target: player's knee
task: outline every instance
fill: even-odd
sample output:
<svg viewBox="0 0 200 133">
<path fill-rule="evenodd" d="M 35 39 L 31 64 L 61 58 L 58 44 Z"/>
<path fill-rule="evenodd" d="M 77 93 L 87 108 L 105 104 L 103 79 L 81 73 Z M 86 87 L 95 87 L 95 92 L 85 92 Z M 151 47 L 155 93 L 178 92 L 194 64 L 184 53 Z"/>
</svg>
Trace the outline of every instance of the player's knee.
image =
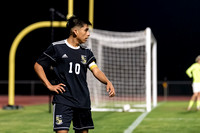
<svg viewBox="0 0 200 133">
<path fill-rule="evenodd" d="M 68 130 L 59 130 L 57 131 L 55 132 L 57 133 L 68 133 Z"/>
</svg>

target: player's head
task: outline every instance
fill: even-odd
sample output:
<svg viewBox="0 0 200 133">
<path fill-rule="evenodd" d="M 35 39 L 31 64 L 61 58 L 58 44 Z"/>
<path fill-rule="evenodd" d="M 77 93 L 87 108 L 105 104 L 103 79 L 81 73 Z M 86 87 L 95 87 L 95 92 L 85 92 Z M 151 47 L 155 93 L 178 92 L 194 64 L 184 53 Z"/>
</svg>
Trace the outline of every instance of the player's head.
<svg viewBox="0 0 200 133">
<path fill-rule="evenodd" d="M 196 62 L 200 62 L 200 55 L 198 55 L 195 60 Z"/>
<path fill-rule="evenodd" d="M 67 37 L 69 37 L 69 36 L 74 34 L 74 29 L 79 28 L 81 28 L 85 26 L 85 24 L 88 28 L 89 25 L 93 25 L 86 19 L 85 19 L 75 16 L 71 16 L 73 17 L 69 18 L 66 26 L 67 32 Z"/>
</svg>

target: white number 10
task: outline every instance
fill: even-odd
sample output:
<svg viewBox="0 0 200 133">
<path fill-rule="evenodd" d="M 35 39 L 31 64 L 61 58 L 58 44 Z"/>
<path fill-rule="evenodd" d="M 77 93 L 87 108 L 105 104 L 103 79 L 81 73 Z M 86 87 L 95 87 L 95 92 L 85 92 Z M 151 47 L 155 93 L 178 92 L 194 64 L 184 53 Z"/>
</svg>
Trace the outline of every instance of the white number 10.
<svg viewBox="0 0 200 133">
<path fill-rule="evenodd" d="M 75 72 L 76 74 L 80 74 L 80 64 L 76 63 L 75 66 Z M 73 73 L 72 69 L 73 63 L 74 62 L 70 62 L 69 65 L 70 65 L 69 72 L 69 73 Z"/>
</svg>

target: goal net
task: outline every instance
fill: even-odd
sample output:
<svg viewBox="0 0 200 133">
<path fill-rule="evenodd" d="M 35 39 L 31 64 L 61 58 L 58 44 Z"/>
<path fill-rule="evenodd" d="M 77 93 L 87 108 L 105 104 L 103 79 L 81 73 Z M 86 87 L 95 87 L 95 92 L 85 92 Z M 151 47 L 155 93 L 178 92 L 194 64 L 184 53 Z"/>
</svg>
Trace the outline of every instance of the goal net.
<svg viewBox="0 0 200 133">
<path fill-rule="evenodd" d="M 97 111 L 151 111 L 152 105 L 156 107 L 157 101 L 157 91 L 156 93 L 157 86 L 156 73 L 157 75 L 156 66 L 156 41 L 151 33 L 151 29 L 147 27 L 147 29 L 143 31 L 133 32 L 116 32 L 93 29 L 91 33 L 90 37 L 87 43 L 88 47 L 91 48 L 97 60 L 97 64 L 99 68 L 103 71 L 115 87 L 116 96 L 111 99 L 106 91 L 106 86 L 95 79 L 91 72 L 88 72 L 87 78 L 90 91 L 91 98 L 92 104 L 92 110 Z"/>
</svg>

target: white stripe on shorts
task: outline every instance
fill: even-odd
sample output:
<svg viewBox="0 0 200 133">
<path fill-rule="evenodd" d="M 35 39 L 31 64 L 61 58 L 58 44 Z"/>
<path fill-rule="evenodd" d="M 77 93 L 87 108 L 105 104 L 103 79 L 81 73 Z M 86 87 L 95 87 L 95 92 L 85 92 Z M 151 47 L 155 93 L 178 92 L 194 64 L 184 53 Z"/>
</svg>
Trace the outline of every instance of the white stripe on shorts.
<svg viewBox="0 0 200 133">
<path fill-rule="evenodd" d="M 87 127 L 76 128 L 78 127 L 74 127 L 72 128 L 78 130 L 87 129 L 91 129 L 95 127 L 93 126 L 85 126 Z"/>
</svg>

